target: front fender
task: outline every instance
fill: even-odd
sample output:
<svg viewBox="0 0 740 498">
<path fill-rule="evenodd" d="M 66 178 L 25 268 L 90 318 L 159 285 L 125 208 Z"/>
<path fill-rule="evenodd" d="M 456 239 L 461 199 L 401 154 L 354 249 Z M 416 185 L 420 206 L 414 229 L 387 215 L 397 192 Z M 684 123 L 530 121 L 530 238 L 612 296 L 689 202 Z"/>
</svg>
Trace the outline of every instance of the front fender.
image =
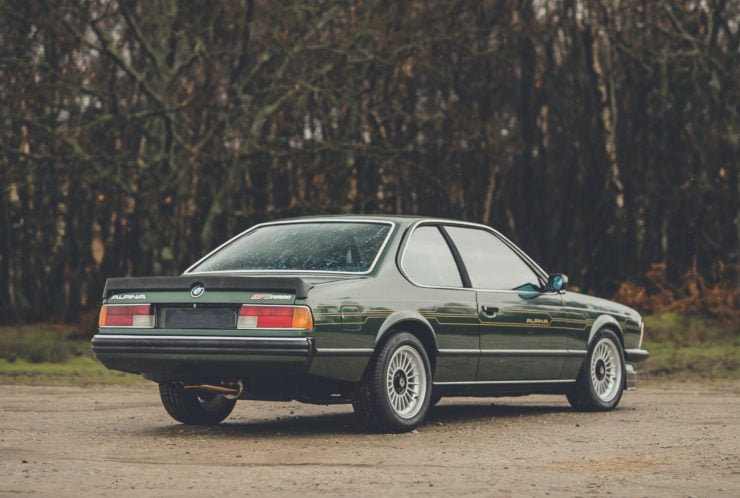
<svg viewBox="0 0 740 498">
<path fill-rule="evenodd" d="M 614 331 L 620 339 L 623 348 L 624 342 L 624 336 L 623 331 L 618 321 L 612 315 L 600 315 L 594 322 L 590 331 L 587 343 L 587 348 L 590 348 L 594 337 L 598 331 L 606 327 Z"/>
</svg>

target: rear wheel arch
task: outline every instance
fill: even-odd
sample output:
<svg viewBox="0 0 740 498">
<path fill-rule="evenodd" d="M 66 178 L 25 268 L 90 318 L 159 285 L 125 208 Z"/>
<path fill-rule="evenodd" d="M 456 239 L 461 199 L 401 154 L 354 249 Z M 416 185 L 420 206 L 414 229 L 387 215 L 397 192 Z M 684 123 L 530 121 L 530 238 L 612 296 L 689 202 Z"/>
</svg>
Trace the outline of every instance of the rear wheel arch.
<svg viewBox="0 0 740 498">
<path fill-rule="evenodd" d="M 395 333 L 402 332 L 406 332 L 415 336 L 423 345 L 429 359 L 433 375 L 435 371 L 437 352 L 438 349 L 436 336 L 430 323 L 422 315 L 402 315 L 393 320 L 391 319 L 397 314 L 392 314 L 381 327 L 378 332 L 375 339 L 375 350 L 377 351 L 382 344 Z"/>
</svg>

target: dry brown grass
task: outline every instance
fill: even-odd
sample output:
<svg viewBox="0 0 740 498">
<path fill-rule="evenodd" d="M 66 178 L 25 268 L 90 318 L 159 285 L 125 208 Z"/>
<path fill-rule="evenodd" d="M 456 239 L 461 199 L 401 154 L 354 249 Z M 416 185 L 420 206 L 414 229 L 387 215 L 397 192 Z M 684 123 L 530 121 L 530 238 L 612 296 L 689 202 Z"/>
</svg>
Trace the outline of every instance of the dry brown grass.
<svg viewBox="0 0 740 498">
<path fill-rule="evenodd" d="M 740 325 L 740 314 L 738 310 L 740 303 L 740 293 L 738 292 L 737 267 L 719 263 L 711 279 L 703 277 L 694 269 L 684 274 L 678 284 L 672 283 L 668 277 L 665 263 L 655 263 L 647 273 L 643 283 L 623 282 L 614 297 L 615 300 L 648 314 L 672 312 L 688 315 L 701 315 L 731 325 Z"/>
</svg>

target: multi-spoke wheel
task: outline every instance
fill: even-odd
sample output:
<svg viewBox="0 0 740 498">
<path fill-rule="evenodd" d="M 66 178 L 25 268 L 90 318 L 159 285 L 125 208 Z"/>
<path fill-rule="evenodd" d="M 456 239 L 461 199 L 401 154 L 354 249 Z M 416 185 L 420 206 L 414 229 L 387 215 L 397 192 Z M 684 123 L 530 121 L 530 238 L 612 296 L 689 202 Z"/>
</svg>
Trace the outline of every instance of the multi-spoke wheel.
<svg viewBox="0 0 740 498">
<path fill-rule="evenodd" d="M 586 411 L 600 411 L 611 410 L 619 403 L 624 387 L 624 356 L 620 341 L 612 331 L 606 329 L 597 333 L 593 340 L 585 361 L 578 376 L 576 384 L 572 390 L 567 393 L 568 400 L 575 409 Z"/>
<path fill-rule="evenodd" d="M 422 407 L 426 394 L 427 380 L 424 362 L 419 351 L 410 346 L 403 346 L 395 350 L 390 360 L 386 374 L 386 387 L 388 398 L 393 409 L 398 416 L 407 419 L 414 417 Z"/>
<path fill-rule="evenodd" d="M 366 372 L 357 388 L 353 397 L 353 406 L 357 414 L 370 429 L 379 432 L 404 432 L 412 430 L 423 420 L 429 408 L 431 396 L 431 376 L 430 363 L 425 349 L 416 337 L 408 333 L 402 332 L 393 335 L 383 343 L 370 363 Z"/>
<path fill-rule="evenodd" d="M 171 383 L 159 383 L 160 395 L 163 405 L 170 416 L 181 423 L 193 425 L 212 425 L 220 423 L 232 412 L 237 399 L 228 399 L 221 394 L 213 393 L 199 393 L 192 391 L 187 391 Z"/>
</svg>

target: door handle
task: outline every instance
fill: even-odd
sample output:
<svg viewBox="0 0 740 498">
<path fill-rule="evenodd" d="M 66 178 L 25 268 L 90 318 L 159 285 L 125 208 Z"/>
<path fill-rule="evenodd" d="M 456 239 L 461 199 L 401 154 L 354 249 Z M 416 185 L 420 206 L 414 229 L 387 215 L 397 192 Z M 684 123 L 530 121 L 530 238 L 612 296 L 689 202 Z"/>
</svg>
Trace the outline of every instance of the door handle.
<svg viewBox="0 0 740 498">
<path fill-rule="evenodd" d="M 482 313 L 488 317 L 492 318 L 496 317 L 499 312 L 499 308 L 497 307 L 483 305 L 481 308 Z"/>
</svg>

